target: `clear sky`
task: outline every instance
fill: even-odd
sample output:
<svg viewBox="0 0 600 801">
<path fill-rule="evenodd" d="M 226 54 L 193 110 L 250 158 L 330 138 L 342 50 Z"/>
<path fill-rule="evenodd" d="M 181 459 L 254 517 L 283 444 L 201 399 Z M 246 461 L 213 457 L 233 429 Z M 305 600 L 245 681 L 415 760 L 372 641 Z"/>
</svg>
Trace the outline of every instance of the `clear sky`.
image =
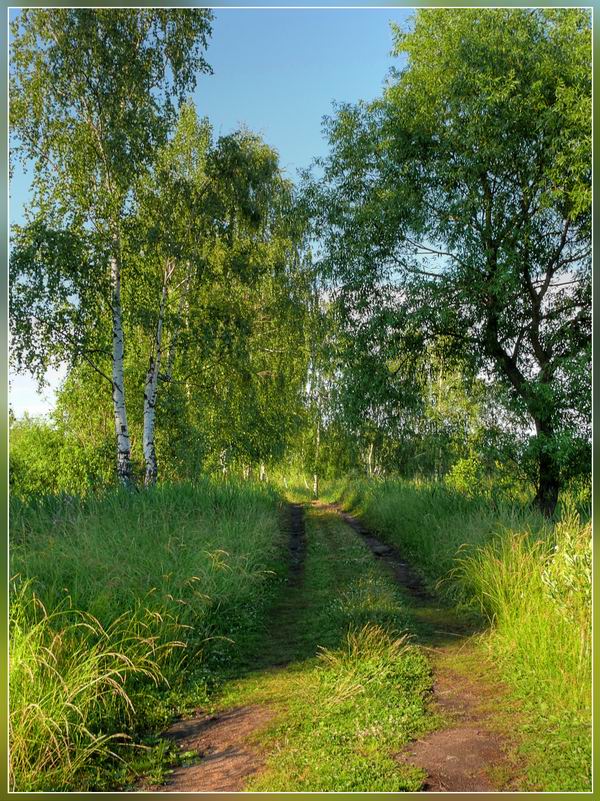
<svg viewBox="0 0 600 801">
<path fill-rule="evenodd" d="M 281 164 L 290 178 L 295 178 L 298 169 L 308 166 L 313 158 L 326 152 L 326 144 L 322 137 L 321 126 L 323 116 L 332 112 L 332 103 L 375 98 L 380 92 L 390 67 L 398 62 L 390 56 L 392 44 L 390 21 L 406 27 L 412 12 L 408 9 L 221 9 L 216 10 L 207 59 L 215 73 L 210 76 L 201 75 L 194 96 L 199 113 L 209 118 L 217 135 L 231 131 L 241 124 L 262 135 L 266 142 L 279 152 Z M 53 373 L 49 378 L 51 386 L 40 396 L 36 391 L 35 383 L 27 376 L 11 376 L 10 405 L 16 415 L 45 413 L 53 407 L 53 390 L 62 375 Z M 28 195 L 29 176 L 16 170 L 11 187 L 11 221 L 19 223 Z"/>
</svg>

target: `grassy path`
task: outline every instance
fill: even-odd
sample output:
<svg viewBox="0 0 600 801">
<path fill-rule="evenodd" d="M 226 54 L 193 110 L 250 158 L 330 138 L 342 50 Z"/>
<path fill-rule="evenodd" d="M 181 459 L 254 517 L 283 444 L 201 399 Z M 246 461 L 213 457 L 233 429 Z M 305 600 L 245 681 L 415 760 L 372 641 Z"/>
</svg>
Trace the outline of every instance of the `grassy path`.
<svg viewBox="0 0 600 801">
<path fill-rule="evenodd" d="M 459 617 L 454 609 L 438 605 L 436 599 L 426 590 L 422 581 L 395 548 L 377 539 L 359 520 L 336 505 L 330 505 L 354 531 L 358 533 L 407 595 L 415 639 L 428 653 L 434 674 L 433 695 L 434 706 L 445 720 L 445 725 L 413 743 L 398 756 L 402 762 L 417 765 L 426 771 L 426 779 L 422 789 L 429 791 L 490 791 L 507 789 L 516 767 L 508 762 L 503 747 L 507 747 L 506 739 L 498 730 L 496 715 L 498 705 L 508 707 L 505 688 L 485 680 L 485 667 L 480 664 L 481 653 L 474 653 L 468 637 L 475 633 L 471 623 Z"/>
<path fill-rule="evenodd" d="M 249 649 L 243 675 L 226 683 L 215 703 L 215 712 L 176 722 L 167 733 L 191 759 L 175 769 L 166 787 L 152 788 L 173 791 L 257 790 L 336 791 L 493 790 L 506 788 L 513 770 L 505 758 L 501 736 L 492 728 L 500 690 L 487 683 L 469 648 L 465 625 L 428 595 L 398 553 L 366 532 L 358 521 L 330 506 L 288 507 L 289 570 L 286 583 L 272 609 L 268 629 Z"/>
</svg>

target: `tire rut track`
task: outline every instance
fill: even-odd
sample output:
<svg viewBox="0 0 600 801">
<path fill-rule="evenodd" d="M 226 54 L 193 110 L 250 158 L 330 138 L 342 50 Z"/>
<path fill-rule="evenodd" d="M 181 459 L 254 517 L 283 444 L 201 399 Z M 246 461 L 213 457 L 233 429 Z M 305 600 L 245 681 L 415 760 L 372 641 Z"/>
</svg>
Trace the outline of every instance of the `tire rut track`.
<svg viewBox="0 0 600 801">
<path fill-rule="evenodd" d="M 261 769 L 264 763 L 264 757 L 248 738 L 263 728 L 274 718 L 274 711 L 267 706 L 251 705 L 224 710 L 213 714 L 205 714 L 200 710 L 192 717 L 175 721 L 163 734 L 164 738 L 176 744 L 182 752 L 196 752 L 197 757 L 191 764 L 177 766 L 166 783 L 160 786 L 140 787 L 143 791 L 182 792 L 240 792 L 247 780 Z M 271 612 L 270 640 L 263 656 L 252 669 L 271 669 L 284 667 L 290 660 L 277 660 L 275 656 L 289 640 L 296 598 L 302 589 L 306 548 L 304 508 L 301 504 L 286 504 L 283 508 L 280 522 L 281 530 L 287 533 L 288 566 L 287 583 L 289 591 L 284 593 L 280 602 Z"/>
<path fill-rule="evenodd" d="M 492 792 L 509 788 L 506 781 L 493 780 L 492 776 L 506 775 L 510 771 L 504 746 L 508 745 L 503 737 L 490 726 L 491 714 L 489 710 L 495 695 L 501 697 L 502 689 L 483 686 L 446 666 L 444 660 L 453 650 L 468 643 L 469 632 L 458 620 L 453 623 L 449 618 L 452 610 L 441 610 L 419 576 L 396 548 L 380 540 L 369 531 L 358 518 L 344 511 L 337 504 L 322 504 L 315 502 L 316 506 L 334 511 L 362 538 L 373 554 L 393 574 L 396 581 L 410 597 L 416 620 L 423 616 L 419 613 L 433 612 L 425 618 L 443 619 L 444 631 L 434 629 L 425 637 L 421 635 L 416 641 L 431 652 L 434 674 L 433 700 L 435 708 L 449 721 L 448 725 L 408 745 L 396 758 L 401 762 L 422 768 L 428 776 L 422 791 L 429 792 Z M 453 639 L 452 645 L 440 645 L 440 638 Z"/>
</svg>

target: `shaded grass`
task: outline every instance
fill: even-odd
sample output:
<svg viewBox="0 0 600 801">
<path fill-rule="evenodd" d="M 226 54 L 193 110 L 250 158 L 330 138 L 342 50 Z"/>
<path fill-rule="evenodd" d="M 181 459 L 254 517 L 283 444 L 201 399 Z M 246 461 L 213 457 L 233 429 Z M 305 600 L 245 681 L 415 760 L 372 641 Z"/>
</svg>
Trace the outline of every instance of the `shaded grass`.
<svg viewBox="0 0 600 801">
<path fill-rule="evenodd" d="M 13 503 L 11 527 L 11 571 L 13 575 L 10 640 L 11 658 L 10 685 L 11 787 L 20 790 L 103 789 L 130 779 L 136 759 L 162 764 L 164 745 L 141 736 L 164 726 L 176 711 L 206 701 L 213 686 L 244 651 L 246 641 L 260 627 L 284 559 L 278 524 L 276 495 L 262 487 L 204 482 L 194 485 L 160 486 L 138 495 L 118 491 L 97 499 L 50 499 L 28 505 Z"/>
<path fill-rule="evenodd" d="M 473 497 L 469 498 L 444 486 L 394 480 L 382 482 L 335 482 L 326 487 L 328 497 L 361 514 L 367 525 L 396 547 L 419 570 L 429 587 L 486 619 L 491 626 L 490 634 L 480 641 L 528 710 L 528 721 L 521 724 L 522 750 L 529 762 L 528 779 L 532 789 L 555 790 L 585 790 L 590 788 L 591 741 L 590 732 L 591 698 L 591 533 L 589 523 L 582 522 L 572 502 L 564 498 L 559 520 L 552 524 L 530 509 Z"/>
</svg>

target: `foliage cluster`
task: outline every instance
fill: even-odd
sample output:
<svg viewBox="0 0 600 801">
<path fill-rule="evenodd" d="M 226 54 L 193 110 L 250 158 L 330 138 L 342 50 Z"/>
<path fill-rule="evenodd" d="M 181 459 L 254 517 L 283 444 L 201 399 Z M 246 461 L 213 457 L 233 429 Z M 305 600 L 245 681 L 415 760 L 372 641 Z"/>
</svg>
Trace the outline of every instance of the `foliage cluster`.
<svg viewBox="0 0 600 801">
<path fill-rule="evenodd" d="M 33 169 L 33 192 L 22 224 L 13 227 L 11 259 L 11 319 L 13 365 L 42 379 L 49 365 L 64 364 L 70 373 L 62 392 L 61 424 L 66 432 L 90 429 L 80 411 L 92 405 L 94 422 L 112 420 L 113 455 L 121 483 L 136 483 L 136 467 L 149 485 L 158 478 L 157 449 L 187 463 L 178 476 L 191 464 L 228 469 L 231 462 L 257 462 L 280 453 L 294 424 L 305 368 L 303 337 L 307 272 L 302 256 L 303 216 L 297 212 L 291 182 L 284 178 L 276 152 L 245 127 L 216 139 L 210 125 L 186 99 L 200 74 L 211 70 L 204 58 L 213 13 L 206 9 L 26 10 L 13 21 L 11 72 L 11 130 L 13 155 Z M 181 440 L 205 442 L 200 453 L 182 455 Z"/>
<path fill-rule="evenodd" d="M 562 485 L 589 462 L 590 429 L 591 225 L 591 25 L 588 11 L 581 9 L 426 9 L 418 12 L 409 30 L 395 30 L 395 54 L 405 59 L 401 68 L 393 72 L 380 99 L 338 106 L 324 125 L 330 148 L 317 177 L 307 177 L 305 194 L 320 238 L 319 263 L 338 324 L 335 380 L 347 422 L 365 438 L 383 430 L 385 440 L 425 429 L 444 440 L 457 424 L 473 431 L 473 421 L 451 405 L 439 415 L 423 414 L 418 366 L 436 369 L 441 358 L 456 363 L 464 377 L 492 388 L 497 429 L 520 442 L 519 467 L 535 482 L 537 506 L 552 515 Z M 450 371 L 446 370 L 445 395 L 451 399 Z"/>
<path fill-rule="evenodd" d="M 22 501 L 48 495 L 81 495 L 95 489 L 100 490 L 114 483 L 113 447 L 112 436 L 107 436 L 104 440 L 87 437 L 83 424 L 76 429 L 69 429 L 48 419 L 24 417 L 10 422 L 9 479 L 11 496 Z"/>
</svg>

